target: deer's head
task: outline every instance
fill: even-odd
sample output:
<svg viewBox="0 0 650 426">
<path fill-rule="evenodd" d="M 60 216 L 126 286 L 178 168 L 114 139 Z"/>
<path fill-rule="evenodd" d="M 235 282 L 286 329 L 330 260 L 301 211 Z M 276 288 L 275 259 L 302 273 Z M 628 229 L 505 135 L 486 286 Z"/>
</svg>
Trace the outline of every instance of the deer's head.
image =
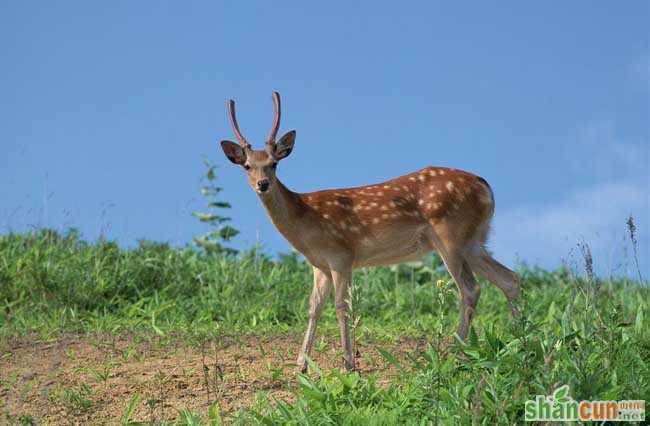
<svg viewBox="0 0 650 426">
<path fill-rule="evenodd" d="M 259 195 L 272 191 L 276 182 L 276 169 L 279 162 L 290 154 L 293 148 L 296 134 L 295 129 L 284 134 L 276 143 L 276 136 L 280 125 L 281 111 L 280 98 L 278 92 L 273 92 L 273 100 L 275 108 L 275 114 L 272 127 L 263 150 L 254 150 L 242 134 L 238 125 L 235 112 L 235 104 L 233 100 L 228 100 L 228 107 L 232 127 L 239 144 L 226 140 L 221 141 L 221 145 L 225 155 L 232 163 L 242 166 L 246 172 L 249 184 Z"/>
</svg>

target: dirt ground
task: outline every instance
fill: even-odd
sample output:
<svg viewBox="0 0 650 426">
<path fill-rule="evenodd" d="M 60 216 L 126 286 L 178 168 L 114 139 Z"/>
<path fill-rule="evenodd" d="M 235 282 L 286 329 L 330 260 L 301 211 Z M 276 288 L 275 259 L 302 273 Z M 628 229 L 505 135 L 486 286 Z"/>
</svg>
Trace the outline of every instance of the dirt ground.
<svg viewBox="0 0 650 426">
<path fill-rule="evenodd" d="M 211 342 L 193 347 L 181 341 L 137 341 L 131 336 L 68 336 L 48 343 L 28 343 L 25 339 L 7 344 L 0 352 L 0 423 L 16 424 L 30 416 L 39 424 L 120 424 L 130 402 L 139 394 L 139 401 L 130 419 L 155 423 L 179 418 L 179 409 L 188 409 L 205 414 L 210 401 L 217 401 L 224 419 L 243 407 L 255 407 L 257 402 L 271 397 L 281 400 L 292 401 L 291 389 L 296 386 L 296 368 L 294 362 L 300 343 L 300 335 L 276 337 L 227 337 L 217 344 Z M 405 339 L 399 343 L 369 342 L 359 344 L 357 361 L 360 374 L 379 374 L 380 383 L 388 384 L 395 371 L 388 366 L 377 351 L 378 346 L 404 357 L 424 343 Z M 312 357 L 321 368 L 339 368 L 342 364 L 337 341 L 333 339 L 317 341 Z"/>
</svg>

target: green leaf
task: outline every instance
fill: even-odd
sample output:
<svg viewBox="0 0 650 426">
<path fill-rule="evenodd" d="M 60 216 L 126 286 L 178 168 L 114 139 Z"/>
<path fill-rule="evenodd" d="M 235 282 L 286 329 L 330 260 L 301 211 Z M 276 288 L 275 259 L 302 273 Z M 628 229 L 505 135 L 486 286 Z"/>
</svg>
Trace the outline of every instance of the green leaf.
<svg viewBox="0 0 650 426">
<path fill-rule="evenodd" d="M 387 362 L 398 368 L 401 373 L 405 374 L 405 371 L 395 356 L 382 348 L 378 347 L 377 349 Z"/>
<path fill-rule="evenodd" d="M 215 201 L 213 202 L 208 203 L 209 208 L 210 207 L 221 208 L 230 208 L 232 207 L 230 203 L 222 201 Z"/>
<path fill-rule="evenodd" d="M 643 329 L 644 315 L 644 310 L 642 309 L 642 305 L 638 305 L 635 320 L 634 328 L 635 332 L 639 334 L 641 333 Z"/>
<path fill-rule="evenodd" d="M 220 192 L 222 189 L 218 187 L 212 186 L 203 186 L 205 187 L 201 187 L 201 194 L 205 197 L 210 199 Z"/>
<path fill-rule="evenodd" d="M 205 222 L 210 222 L 214 220 L 219 216 L 209 213 L 207 213 L 193 212 L 192 215 L 198 218 L 200 221 Z"/>
<path fill-rule="evenodd" d="M 208 411 L 208 417 L 212 426 L 215 426 L 223 424 L 223 420 L 221 416 L 220 407 L 218 401 L 215 401 L 209 406 Z"/>
<path fill-rule="evenodd" d="M 207 173 L 206 171 L 206 177 L 209 181 L 213 181 L 215 178 L 215 166 L 210 166 L 208 169 Z"/>
<path fill-rule="evenodd" d="M 469 341 L 471 346 L 474 347 L 479 347 L 479 340 L 475 330 L 473 326 L 470 326 L 469 333 Z"/>
<path fill-rule="evenodd" d="M 219 232 L 220 237 L 225 241 L 227 241 L 238 234 L 239 234 L 239 231 L 229 226 L 224 226 Z"/>
<path fill-rule="evenodd" d="M 555 401 L 560 402 L 564 402 L 569 401 L 569 386 L 567 385 L 563 385 L 555 390 L 553 394 L 553 397 Z"/>
<path fill-rule="evenodd" d="M 323 374 L 323 372 L 320 368 L 309 356 L 305 356 L 305 359 L 310 369 L 320 376 L 324 375 Z"/>
<path fill-rule="evenodd" d="M 123 416 L 122 421 L 123 425 L 131 424 L 131 419 L 141 400 L 141 395 L 136 393 L 131 399 Z"/>
<path fill-rule="evenodd" d="M 335 370 L 334 369 L 333 373 L 339 380 L 344 386 L 350 389 L 354 389 L 358 383 L 359 377 L 358 373 L 353 372 L 347 375 Z"/>
<path fill-rule="evenodd" d="M 300 393 L 307 396 L 312 399 L 315 399 L 319 401 L 323 401 L 327 398 L 326 394 L 319 389 L 308 377 L 300 373 L 297 378 L 297 379 L 301 386 Z"/>
<path fill-rule="evenodd" d="M 151 326 L 155 333 L 162 337 L 166 336 L 165 335 L 165 334 L 152 320 Z"/>
</svg>

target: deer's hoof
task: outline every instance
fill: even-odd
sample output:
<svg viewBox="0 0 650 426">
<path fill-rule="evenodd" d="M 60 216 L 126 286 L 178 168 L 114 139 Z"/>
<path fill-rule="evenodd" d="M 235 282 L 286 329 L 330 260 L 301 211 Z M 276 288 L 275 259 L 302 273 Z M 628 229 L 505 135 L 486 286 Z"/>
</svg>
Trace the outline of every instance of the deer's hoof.
<svg viewBox="0 0 650 426">
<path fill-rule="evenodd" d="M 301 357 L 299 357 L 296 363 L 298 371 L 298 372 L 302 373 L 306 373 L 308 368 L 308 365 L 306 361 Z"/>
<path fill-rule="evenodd" d="M 344 367 L 347 372 L 352 372 L 357 371 L 356 366 L 354 360 L 350 361 L 344 358 L 343 361 Z"/>
</svg>

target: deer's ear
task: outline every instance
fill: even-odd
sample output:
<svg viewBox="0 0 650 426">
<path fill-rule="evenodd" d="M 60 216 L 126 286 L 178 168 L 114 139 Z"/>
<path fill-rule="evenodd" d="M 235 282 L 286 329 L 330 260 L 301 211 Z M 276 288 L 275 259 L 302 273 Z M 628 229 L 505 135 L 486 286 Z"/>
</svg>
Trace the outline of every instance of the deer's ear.
<svg viewBox="0 0 650 426">
<path fill-rule="evenodd" d="M 233 142 L 226 140 L 222 140 L 221 145 L 222 149 L 227 158 L 234 164 L 243 165 L 246 160 L 246 156 L 245 152 L 241 146 Z"/>
<path fill-rule="evenodd" d="M 291 130 L 282 136 L 276 144 L 275 151 L 275 157 L 279 160 L 287 157 L 291 153 L 293 149 L 296 136 L 296 130 Z"/>
</svg>

